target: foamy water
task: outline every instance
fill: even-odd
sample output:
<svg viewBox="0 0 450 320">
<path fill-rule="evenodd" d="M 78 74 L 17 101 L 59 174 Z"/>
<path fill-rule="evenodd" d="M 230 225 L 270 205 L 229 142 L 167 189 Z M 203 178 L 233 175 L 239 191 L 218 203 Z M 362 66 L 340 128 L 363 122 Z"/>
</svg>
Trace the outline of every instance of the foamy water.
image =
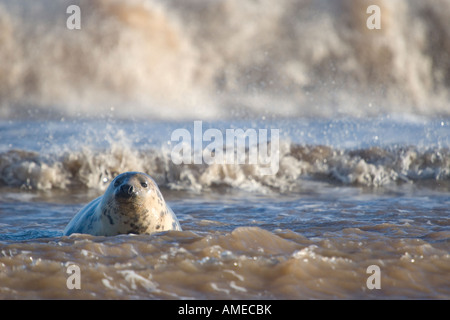
<svg viewBox="0 0 450 320">
<path fill-rule="evenodd" d="M 302 197 L 298 199 L 230 199 L 224 196 L 191 200 L 179 199 L 171 202 L 184 228 L 184 232 L 171 232 L 153 236 L 136 236 L 96 237 L 81 235 L 61 238 L 58 234 L 72 211 L 80 206 L 47 204 L 44 210 L 52 213 L 50 220 L 38 222 L 40 214 L 36 213 L 44 204 L 34 201 L 34 212 L 26 214 L 23 203 L 14 204 L 22 208 L 14 212 L 28 216 L 20 222 L 22 233 L 1 241 L 1 294 L 3 298 L 84 298 L 233 299 L 240 298 L 244 299 L 377 298 L 449 298 L 448 276 L 449 270 L 447 196 L 434 195 L 406 197 L 355 195 L 352 191 L 328 190 L 346 197 Z M 371 265 L 378 265 L 381 271 L 381 289 L 369 290 L 366 284 L 369 275 L 366 268 Z M 70 290 L 67 286 L 69 265 L 79 266 L 81 275 L 81 288 Z M 2 219 L 3 230 L 19 228 L 18 223 Z M 2 212 L 7 211 L 7 205 L 2 201 Z M 38 239 L 20 240 L 34 236 Z"/>
<path fill-rule="evenodd" d="M 334 116 L 338 115 L 377 116 L 383 113 L 409 113 L 425 115 L 450 115 L 449 98 L 450 2 L 445 0 L 431 2 L 417 1 L 358 1 L 350 0 L 328 1 L 260 1 L 244 4 L 236 0 L 210 1 L 163 1 L 149 0 L 127 1 L 96 1 L 41 0 L 23 5 L 22 1 L 1 0 L 0 5 L 1 113 L 3 117 L 16 117 L 31 114 L 61 114 L 65 116 L 97 116 L 111 113 L 117 116 L 136 119 L 147 117 L 162 119 L 212 119 L 250 115 L 309 116 Z M 66 27 L 68 5 L 79 5 L 82 17 L 80 30 L 71 30 Z M 380 6 L 382 22 L 380 30 L 368 30 L 367 25 L 369 3 Z"/>
<path fill-rule="evenodd" d="M 174 165 L 170 157 L 170 133 L 176 128 L 193 129 L 193 122 L 180 123 L 99 121 L 12 121 L 1 123 L 1 133 L 10 139 L 0 154 L 1 183 L 0 214 L 0 239 L 1 295 L 5 298 L 85 298 L 230 299 L 381 298 L 449 298 L 449 185 L 448 122 L 424 121 L 402 122 L 379 118 L 383 124 L 346 119 L 341 121 L 270 121 L 270 127 L 281 127 L 280 168 L 275 176 L 258 176 L 253 165 Z M 171 232 L 148 236 L 125 235 L 113 237 L 94 237 L 86 235 L 62 236 L 64 227 L 82 206 L 102 193 L 115 174 L 131 170 L 146 171 L 154 177 L 183 227 L 183 232 Z M 367 267 L 377 265 L 381 271 L 382 288 L 369 290 Z M 81 289 L 69 289 L 67 269 L 75 264 L 81 272 Z M 205 127 L 226 128 L 237 123 L 210 122 Z M 263 127 L 263 123 L 239 122 L 242 127 Z M 309 135 L 301 137 L 307 127 Z M 331 127 L 327 136 L 323 130 Z"/>
<path fill-rule="evenodd" d="M 114 120 L 105 120 L 101 122 L 47 121 L 44 126 L 39 122 L 12 121 L 3 123 L 1 127 L 10 143 L 2 146 L 4 150 L 0 155 L 0 168 L 3 173 L 1 186 L 42 190 L 85 188 L 105 190 L 109 182 L 119 173 L 127 171 L 141 171 L 150 173 L 159 185 L 173 190 L 204 191 L 224 186 L 250 191 L 267 192 L 285 192 L 301 190 L 304 179 L 347 185 L 378 187 L 400 184 L 431 184 L 446 187 L 450 176 L 450 158 L 449 149 L 450 125 L 448 121 L 442 121 L 402 122 L 385 118 L 369 122 L 357 120 L 309 121 L 299 120 L 291 121 L 287 120 L 225 123 L 221 122 L 206 123 L 204 132 L 207 128 L 216 127 L 225 132 L 228 124 L 234 127 L 241 125 L 243 129 L 255 128 L 279 128 L 281 137 L 277 154 L 277 171 L 275 175 L 260 175 L 257 170 L 258 164 L 253 165 L 248 162 L 242 165 L 222 163 L 175 164 L 172 152 L 177 142 L 171 141 L 171 133 L 180 127 L 194 134 L 193 122 L 177 123 L 141 122 L 118 122 Z M 206 148 L 207 142 L 203 141 L 202 148 Z"/>
<path fill-rule="evenodd" d="M 449 103 L 450 1 L 392 1 L 201 1 L 103 1 L 38 0 L 31 2 L 0 0 L 0 299 L 342 299 L 450 299 L 450 195 L 450 110 Z M 115 176 L 126 171 L 143 171 L 153 176 L 184 230 L 150 235 L 122 235 L 108 238 L 85 235 L 61 236 L 65 226 L 86 203 L 101 195 Z M 225 136 L 227 130 L 279 130 L 279 140 L 257 141 L 257 149 L 276 145 L 277 164 L 274 174 L 262 175 L 263 163 L 174 163 L 172 151 L 178 142 L 171 139 L 174 130 L 183 129 L 195 136 L 194 120 L 202 121 L 202 133 L 210 129 Z M 381 8 L 382 29 L 368 30 L 366 7 L 373 3 Z M 81 30 L 70 30 L 66 26 L 68 4 L 77 5 L 81 8 Z M 373 288 L 372 266 L 379 269 L 379 288 Z M 73 288 L 73 270 L 78 271 L 80 288 Z M 250 159 L 252 146 L 245 145 L 243 158 Z M 201 150 L 211 141 L 202 137 Z"/>
</svg>

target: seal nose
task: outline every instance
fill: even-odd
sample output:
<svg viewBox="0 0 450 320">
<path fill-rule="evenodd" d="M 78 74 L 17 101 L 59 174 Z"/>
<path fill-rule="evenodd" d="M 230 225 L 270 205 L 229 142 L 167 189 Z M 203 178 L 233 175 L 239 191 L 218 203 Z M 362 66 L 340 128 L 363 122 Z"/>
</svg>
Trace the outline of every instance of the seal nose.
<svg viewBox="0 0 450 320">
<path fill-rule="evenodd" d="M 129 184 L 123 184 L 120 188 L 120 194 L 124 196 L 130 197 L 131 196 L 135 193 L 135 190 L 133 186 Z"/>
</svg>

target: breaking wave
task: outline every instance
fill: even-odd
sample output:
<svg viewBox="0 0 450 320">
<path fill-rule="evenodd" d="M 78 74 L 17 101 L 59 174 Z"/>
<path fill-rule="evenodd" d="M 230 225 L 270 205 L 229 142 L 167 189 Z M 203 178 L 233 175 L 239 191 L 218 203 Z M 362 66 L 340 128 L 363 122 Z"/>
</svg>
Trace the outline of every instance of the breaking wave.
<svg viewBox="0 0 450 320">
<path fill-rule="evenodd" d="M 176 190 L 192 191 L 219 190 L 230 188 L 260 193 L 276 192 L 285 193 L 300 191 L 304 183 L 315 181 L 331 184 L 372 187 L 379 187 L 405 183 L 418 184 L 423 183 L 448 185 L 450 181 L 450 149 L 435 147 L 428 148 L 410 147 L 372 147 L 350 150 L 340 149 L 327 146 L 310 146 L 284 142 L 280 143 L 279 170 L 273 175 L 259 175 L 258 165 L 244 164 L 186 164 L 176 165 L 172 162 L 170 152 L 163 149 L 134 149 L 118 141 L 101 150 L 85 146 L 78 150 L 66 150 L 53 154 L 42 154 L 33 151 L 19 150 L 10 150 L 0 154 L 0 186 L 40 190 L 86 188 L 103 191 L 115 176 L 126 171 L 142 171 L 151 175 L 160 187 Z"/>
<path fill-rule="evenodd" d="M 188 118 L 217 119 L 242 115 L 321 116 L 327 117 L 338 115 L 368 116 L 386 113 L 415 114 L 431 116 L 449 115 L 450 61 L 450 2 L 446 0 L 428 2 L 416 0 L 366 0 L 280 1 L 263 0 L 246 2 L 235 0 L 208 1 L 204 0 L 184 1 L 132 0 L 122 1 L 88 0 L 37 0 L 24 6 L 18 1 L 0 0 L 0 116 L 4 118 L 60 116 L 85 116 L 111 115 L 128 118 L 184 119 Z M 368 4 L 377 4 L 381 10 L 381 30 L 369 30 L 366 25 Z M 74 4 L 81 7 L 81 30 L 68 30 L 66 7 Z"/>
</svg>

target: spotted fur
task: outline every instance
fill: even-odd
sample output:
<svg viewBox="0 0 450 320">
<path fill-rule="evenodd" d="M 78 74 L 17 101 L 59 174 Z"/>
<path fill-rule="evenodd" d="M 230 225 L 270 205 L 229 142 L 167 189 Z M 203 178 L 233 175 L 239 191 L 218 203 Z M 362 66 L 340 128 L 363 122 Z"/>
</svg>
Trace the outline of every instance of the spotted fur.
<svg viewBox="0 0 450 320">
<path fill-rule="evenodd" d="M 94 200 L 81 209 L 68 224 L 64 231 L 64 235 L 69 235 L 73 233 L 84 233 L 94 235 L 110 236 L 114 235 L 131 233 L 138 234 L 150 234 L 156 232 L 171 230 L 181 230 L 181 227 L 176 216 L 171 209 L 166 203 L 156 184 L 150 176 L 144 173 L 136 172 L 127 172 L 119 175 L 111 182 L 104 195 Z"/>
</svg>

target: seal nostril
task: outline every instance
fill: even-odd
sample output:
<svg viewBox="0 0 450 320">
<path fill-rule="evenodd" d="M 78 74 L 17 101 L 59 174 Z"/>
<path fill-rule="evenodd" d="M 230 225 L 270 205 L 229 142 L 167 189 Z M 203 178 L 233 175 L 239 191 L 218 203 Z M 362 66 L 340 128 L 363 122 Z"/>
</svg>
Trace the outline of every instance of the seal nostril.
<svg viewBox="0 0 450 320">
<path fill-rule="evenodd" d="M 128 190 L 128 194 L 132 195 L 131 194 L 135 191 L 134 190 L 133 186 L 129 186 Z"/>
<path fill-rule="evenodd" d="M 123 194 L 132 195 L 134 191 L 134 190 L 133 186 L 128 184 L 125 184 L 121 186 L 120 189 Z"/>
</svg>

